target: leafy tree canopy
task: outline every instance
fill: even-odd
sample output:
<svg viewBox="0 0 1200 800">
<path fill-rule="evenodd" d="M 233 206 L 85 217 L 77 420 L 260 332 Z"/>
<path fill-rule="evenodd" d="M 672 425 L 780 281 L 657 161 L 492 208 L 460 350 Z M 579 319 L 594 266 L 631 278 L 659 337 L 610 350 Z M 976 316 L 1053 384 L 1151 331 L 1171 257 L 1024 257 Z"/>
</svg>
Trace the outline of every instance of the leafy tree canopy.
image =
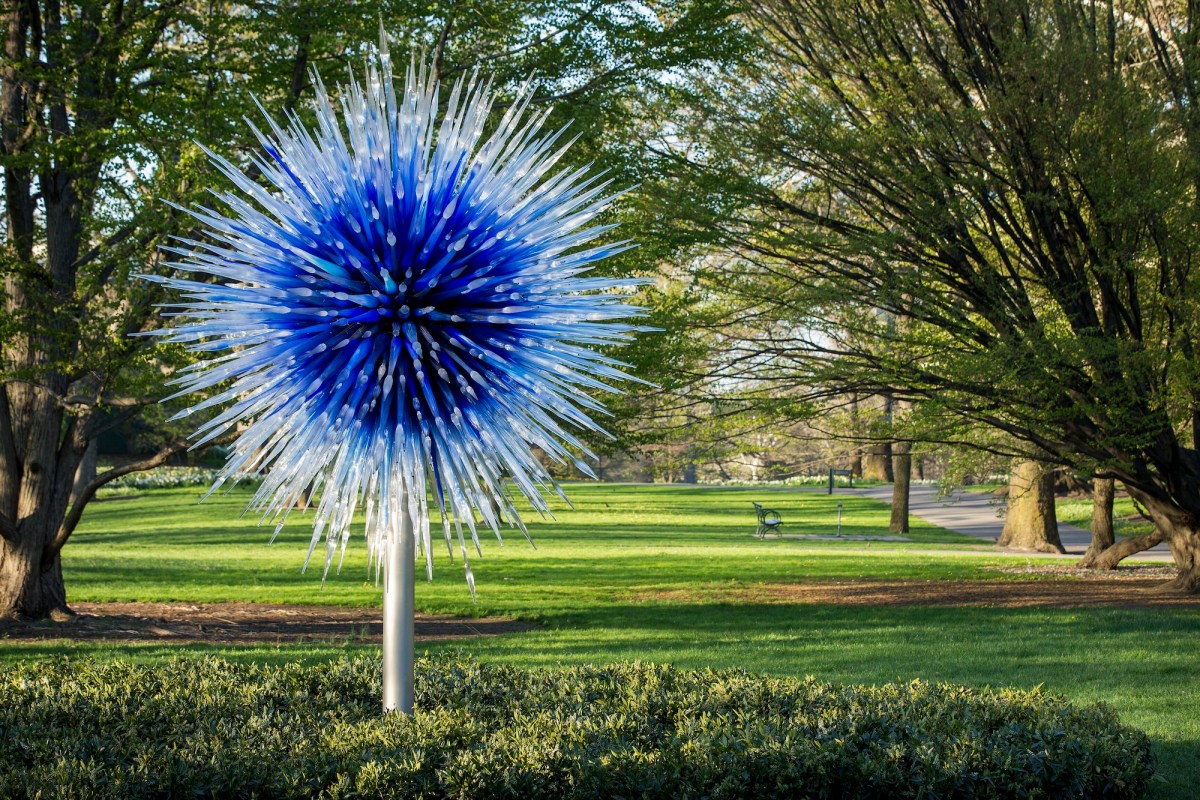
<svg viewBox="0 0 1200 800">
<path fill-rule="evenodd" d="M 1024 454 L 1118 477 L 1146 505 L 1168 537 L 1189 589 L 1200 589 L 1200 388 L 1195 357 L 1200 331 L 1197 188 L 1200 179 L 1199 14 L 1193 4 L 1030 0 L 896 2 L 892 0 L 758 0 L 745 21 L 764 40 L 764 58 L 714 80 L 689 117 L 681 146 L 661 148 L 664 168 L 681 178 L 672 202 L 700 228 L 719 229 L 727 257 L 699 276 L 741 309 L 731 334 L 738 364 L 768 363 L 779 390 L 813 398 L 853 391 L 911 402 L 924 437 Z M 982 425 L 1008 435 L 981 440 L 972 433 Z M 715 198 L 702 188 L 715 181 L 725 190 Z"/>
</svg>

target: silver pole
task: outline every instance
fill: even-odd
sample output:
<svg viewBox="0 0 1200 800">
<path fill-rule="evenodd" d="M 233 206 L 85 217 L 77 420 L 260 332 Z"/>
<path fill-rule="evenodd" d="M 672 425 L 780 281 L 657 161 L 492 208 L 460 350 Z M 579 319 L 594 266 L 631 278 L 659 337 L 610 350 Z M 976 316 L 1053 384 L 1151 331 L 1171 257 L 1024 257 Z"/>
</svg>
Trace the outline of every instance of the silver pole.
<svg viewBox="0 0 1200 800">
<path fill-rule="evenodd" d="M 399 520 L 393 520 L 387 552 L 384 579 L 383 623 L 383 710 L 412 714 L 414 706 L 414 618 L 415 608 L 414 585 L 414 553 L 415 547 L 413 526 L 408 507 L 408 497 L 406 493 L 401 496 Z"/>
</svg>

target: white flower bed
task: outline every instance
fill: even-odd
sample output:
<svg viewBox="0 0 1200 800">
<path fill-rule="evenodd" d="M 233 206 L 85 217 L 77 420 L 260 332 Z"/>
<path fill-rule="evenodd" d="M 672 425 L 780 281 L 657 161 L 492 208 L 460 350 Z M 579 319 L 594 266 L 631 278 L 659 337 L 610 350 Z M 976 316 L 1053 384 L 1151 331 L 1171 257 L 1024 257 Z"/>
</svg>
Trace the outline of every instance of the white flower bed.
<svg viewBox="0 0 1200 800">
<path fill-rule="evenodd" d="M 109 482 L 105 488 L 116 489 L 125 488 L 136 489 L 178 488 L 196 486 L 210 486 L 220 473 L 217 469 L 197 467 L 159 467 L 146 471 L 131 473 Z"/>
</svg>

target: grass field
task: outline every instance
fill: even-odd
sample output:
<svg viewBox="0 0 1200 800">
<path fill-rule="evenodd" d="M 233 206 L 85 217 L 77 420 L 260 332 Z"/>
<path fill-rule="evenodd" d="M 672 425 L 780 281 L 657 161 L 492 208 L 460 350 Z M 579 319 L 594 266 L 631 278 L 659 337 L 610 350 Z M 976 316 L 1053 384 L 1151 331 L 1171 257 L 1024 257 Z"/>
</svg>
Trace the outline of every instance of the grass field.
<svg viewBox="0 0 1200 800">
<path fill-rule="evenodd" d="M 798 491 L 578 484 L 567 488 L 577 508 L 560 512 L 558 522 L 531 522 L 536 551 L 515 531 L 503 548 L 485 539 L 483 557 L 473 562 L 480 598 L 472 605 L 459 565 L 449 563 L 444 546 L 437 552 L 434 581 L 417 585 L 417 604 L 421 610 L 483 615 L 503 614 L 541 622 L 542 631 L 469 641 L 460 646 L 483 659 L 528 665 L 644 659 L 692 667 L 735 667 L 842 682 L 878 682 L 922 678 L 982 686 L 1043 686 L 1079 701 L 1105 701 L 1154 739 L 1163 777 L 1152 796 L 1173 800 L 1194 797 L 1200 778 L 1200 611 L 1123 608 L 870 607 L 780 602 L 754 593 L 755 586 L 835 579 L 897 579 L 963 581 L 1002 577 L 986 567 L 1011 562 L 973 541 L 916 521 L 910 544 L 754 539 L 753 499 L 780 510 L 791 533 L 833 533 L 842 502 L 844 535 L 886 533 L 887 507 L 863 498 Z M 195 505 L 200 489 L 150 490 L 95 503 L 64 555 L 71 601 L 258 601 L 379 606 L 380 595 L 369 579 L 362 537 L 352 542 L 343 571 L 321 585 L 319 565 L 300 575 L 310 520 L 296 515 L 273 546 L 265 545 L 270 531 L 238 516 L 249 494 L 242 490 Z M 0 646 L 0 660 L 39 658 L 62 653 L 154 659 L 182 651 L 168 647 L 6 642 Z M 342 646 L 323 644 L 246 648 L 188 648 L 252 660 L 318 659 L 368 647 L 351 641 Z"/>
</svg>

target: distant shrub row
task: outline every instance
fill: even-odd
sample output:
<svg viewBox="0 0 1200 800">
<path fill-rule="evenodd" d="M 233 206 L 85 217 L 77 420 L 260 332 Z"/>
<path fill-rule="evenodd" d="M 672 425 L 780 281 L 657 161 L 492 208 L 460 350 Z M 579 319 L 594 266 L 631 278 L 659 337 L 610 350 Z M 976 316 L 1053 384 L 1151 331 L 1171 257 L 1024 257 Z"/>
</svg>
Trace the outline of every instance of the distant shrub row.
<svg viewBox="0 0 1200 800">
<path fill-rule="evenodd" d="M 877 687 L 837 687 L 806 680 L 769 678 L 737 672 L 695 672 L 645 664 L 530 671 L 447 657 L 418 663 L 417 714 L 411 718 L 379 714 L 379 660 L 357 659 L 307 666 L 258 667 L 215 660 L 179 660 L 156 666 L 65 660 L 20 665 L 0 673 L 0 798 L 310 798 L 755 798 L 1131 798 L 1140 796 L 1155 768 L 1148 740 L 1101 706 L 1079 708 L 1040 692 L 986 692 L 922 683 Z"/>
<path fill-rule="evenodd" d="M 198 467 L 170 467 L 164 466 L 141 472 L 130 473 L 105 484 L 105 489 L 135 489 L 176 488 L 196 486 L 210 486 L 220 473 L 217 469 Z"/>
<path fill-rule="evenodd" d="M 708 485 L 739 487 L 827 487 L 829 482 L 828 475 L 793 476 L 782 478 L 772 478 L 756 480 L 746 479 L 732 479 L 726 480 L 718 478 L 706 479 L 702 482 Z M 854 477 L 854 487 L 864 487 L 881 485 L 879 481 L 866 480 L 859 477 Z M 929 479 L 914 479 L 909 482 L 913 485 L 940 486 L 940 481 Z M 844 475 L 837 475 L 835 481 L 835 487 L 839 489 L 846 488 L 848 478 Z"/>
</svg>

